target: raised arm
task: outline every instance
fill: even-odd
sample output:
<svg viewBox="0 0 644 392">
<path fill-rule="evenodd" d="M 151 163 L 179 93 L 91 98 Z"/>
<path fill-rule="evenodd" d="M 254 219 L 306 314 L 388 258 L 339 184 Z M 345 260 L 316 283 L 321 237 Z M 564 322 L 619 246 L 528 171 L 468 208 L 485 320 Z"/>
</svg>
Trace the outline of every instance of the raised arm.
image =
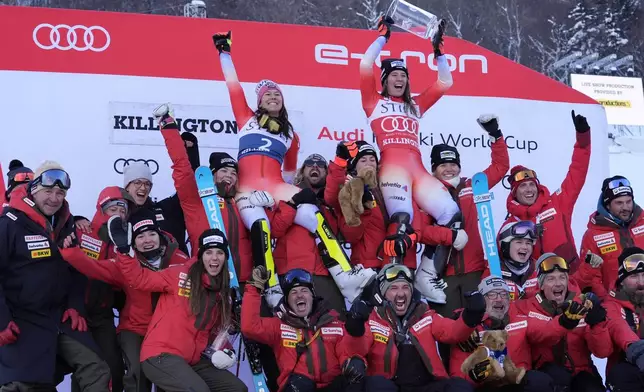
<svg viewBox="0 0 644 392">
<path fill-rule="evenodd" d="M 577 199 L 584 185 L 590 162 L 591 146 L 591 137 L 590 128 L 584 116 L 576 115 L 573 110 L 572 115 L 576 133 L 576 142 L 573 149 L 572 160 L 565 178 L 561 185 L 561 192 L 557 196 L 563 199 L 567 213 L 572 214 L 573 209 Z"/>
<path fill-rule="evenodd" d="M 62 249 L 60 251 L 64 259 L 79 272 L 91 279 L 95 280 L 99 280 L 114 286 L 122 286 L 124 282 L 119 269 L 116 264 L 114 259 L 95 260 L 86 255 L 79 247 L 73 247 L 72 248 Z"/>
<path fill-rule="evenodd" d="M 222 70 L 228 90 L 234 115 L 239 129 L 243 127 L 254 114 L 253 110 L 248 105 L 243 90 L 237 76 L 230 53 L 223 51 L 219 55 Z"/>
<path fill-rule="evenodd" d="M 450 69 L 446 58 L 443 54 L 442 56 L 436 57 L 438 72 L 437 80 L 428 88 L 419 95 L 414 98 L 415 102 L 419 105 L 420 111 L 423 114 L 433 106 L 446 92 L 453 85 L 453 81 Z"/>
<path fill-rule="evenodd" d="M 380 97 L 376 81 L 374 77 L 373 64 L 387 41 L 386 36 L 379 36 L 369 47 L 362 58 L 360 64 L 360 89 L 363 109 L 368 118 L 372 114 Z"/>
<path fill-rule="evenodd" d="M 127 284 L 134 289 L 149 292 L 159 292 L 174 293 L 179 287 L 180 271 L 184 266 L 172 266 L 160 271 L 153 271 L 141 267 L 140 263 L 135 259 L 127 255 L 117 254 L 117 264 Z M 187 274 L 184 273 L 185 279 L 187 279 Z"/>
<path fill-rule="evenodd" d="M 270 345 L 279 340 L 280 338 L 278 334 L 280 322 L 278 318 L 274 317 L 260 317 L 260 310 L 261 298 L 257 288 L 250 284 L 245 285 L 245 292 L 244 299 L 242 303 L 241 320 L 241 331 L 243 335 L 249 339 L 265 344 Z M 296 335 L 293 330 L 293 335 Z"/>
</svg>

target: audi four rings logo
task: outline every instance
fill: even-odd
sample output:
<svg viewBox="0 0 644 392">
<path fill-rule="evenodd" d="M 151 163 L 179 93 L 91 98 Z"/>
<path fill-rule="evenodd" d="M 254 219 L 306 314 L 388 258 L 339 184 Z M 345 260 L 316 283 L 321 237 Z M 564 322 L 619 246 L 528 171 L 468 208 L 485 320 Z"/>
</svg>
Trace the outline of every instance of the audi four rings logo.
<svg viewBox="0 0 644 392">
<path fill-rule="evenodd" d="M 152 159 L 134 159 L 118 158 L 114 163 L 113 167 L 115 171 L 119 174 L 123 174 L 126 167 L 133 163 L 138 162 L 142 162 L 146 164 L 150 168 L 152 175 L 156 174 L 159 170 L 158 162 Z"/>
<path fill-rule="evenodd" d="M 417 120 L 404 116 L 387 116 L 382 119 L 381 123 L 381 127 L 383 131 L 388 133 L 397 132 L 407 132 L 418 136 L 418 131 L 419 125 Z"/>
<path fill-rule="evenodd" d="M 33 42 L 40 48 L 46 50 L 51 50 L 56 49 L 64 51 L 74 50 L 82 52 L 89 50 L 95 52 L 101 52 L 106 50 L 109 46 L 111 41 L 111 37 L 106 29 L 100 26 L 90 26 L 76 25 L 72 26 L 64 24 L 54 25 L 46 23 L 41 23 L 33 30 Z M 49 31 L 49 36 L 42 34 L 38 35 L 40 30 Z M 64 34 L 67 39 L 62 39 Z"/>
</svg>

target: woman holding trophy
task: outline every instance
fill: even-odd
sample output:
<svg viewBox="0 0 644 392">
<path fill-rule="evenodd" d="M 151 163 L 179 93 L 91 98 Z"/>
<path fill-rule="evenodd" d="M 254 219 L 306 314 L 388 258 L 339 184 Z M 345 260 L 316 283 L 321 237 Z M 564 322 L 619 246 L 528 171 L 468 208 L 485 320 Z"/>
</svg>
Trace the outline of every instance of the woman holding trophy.
<svg viewBox="0 0 644 392">
<path fill-rule="evenodd" d="M 380 81 L 383 90 L 379 92 L 374 77 L 373 63 L 389 39 L 391 26 L 395 21 L 389 16 L 383 16 L 378 23 L 379 37 L 370 45 L 361 61 L 360 68 L 360 86 L 363 108 L 367 116 L 381 153 L 379 176 L 380 186 L 390 219 L 384 255 L 397 258 L 402 257 L 400 253 L 415 247 L 415 235 L 410 224 L 413 219 L 412 197 L 424 211 L 433 216 L 439 225 L 449 225 L 459 211 L 458 207 L 444 186 L 424 168 L 419 147 L 419 120 L 445 93 L 454 84 L 447 60 L 441 52 L 445 22 L 441 20 L 426 32 L 427 37 L 434 31 L 432 42 L 434 53 L 438 66 L 438 80 L 419 95 L 412 97 L 411 93 L 408 70 L 403 60 L 391 58 L 382 61 Z M 403 2 L 393 2 L 398 5 Z"/>
</svg>

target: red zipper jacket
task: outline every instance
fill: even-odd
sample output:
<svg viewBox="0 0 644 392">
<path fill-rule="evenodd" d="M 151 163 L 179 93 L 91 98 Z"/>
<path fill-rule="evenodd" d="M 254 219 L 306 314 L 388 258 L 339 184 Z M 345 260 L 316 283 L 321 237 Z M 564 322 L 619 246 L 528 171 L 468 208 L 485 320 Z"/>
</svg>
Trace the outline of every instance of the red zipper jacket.
<svg viewBox="0 0 644 392">
<path fill-rule="evenodd" d="M 507 348 L 507 354 L 518 368 L 522 367 L 528 370 L 532 370 L 532 349 L 539 346 L 552 346 L 569 332 L 559 325 L 558 318 L 547 319 L 543 317 L 529 317 L 520 313 L 512 302 L 504 321 L 505 329 L 508 333 Z M 469 356 L 471 352 L 464 351 L 454 344 L 451 348 L 450 363 L 450 376 L 463 378 L 474 384 L 470 377 L 461 371 L 461 365 Z M 475 328 L 481 338 L 487 329 L 491 321 L 486 314 L 480 325 Z"/>
<path fill-rule="evenodd" d="M 220 319 L 216 306 L 217 302 L 223 300 L 231 300 L 227 298 L 221 298 L 221 294 L 210 284 L 210 277 L 204 274 L 200 283 L 212 291 L 202 313 L 197 318 L 191 311 L 189 301 L 190 290 L 193 283 L 188 279 L 188 273 L 191 263 L 172 266 L 166 269 L 156 272 L 143 268 L 136 259 L 118 254 L 116 263 L 130 288 L 136 290 L 147 292 L 162 292 L 151 320 L 141 348 L 140 361 L 166 353 L 182 357 L 188 364 L 193 365 L 199 361 L 202 352 L 211 341 L 212 332 Z"/>
<path fill-rule="evenodd" d="M 607 358 L 612 352 L 613 348 L 607 323 L 604 321 L 590 328 L 583 319 L 575 329 L 566 333 L 562 339 L 554 344 L 532 346 L 532 357 L 535 368 L 539 368 L 547 363 L 555 363 L 566 367 L 575 375 L 582 371 L 593 373 L 594 367 L 591 354 L 601 358 Z M 549 321 L 557 317 L 555 309 L 551 303 L 539 292 L 535 297 L 517 302 L 517 309 L 530 318 L 535 318 Z M 578 297 L 578 291 L 572 291 L 570 285 L 566 300 L 571 300 Z"/>
<path fill-rule="evenodd" d="M 241 331 L 246 338 L 268 345 L 274 352 L 281 371 L 277 381 L 281 392 L 290 374 L 295 373 L 304 375 L 315 381 L 317 388 L 323 388 L 331 383 L 337 377 L 341 375 L 341 365 L 348 359 L 355 357 L 363 358 L 367 348 L 359 345 L 359 339 L 350 336 L 346 331 L 336 312 L 318 309 L 309 319 L 310 328 L 302 328 L 277 317 L 266 318 L 260 316 L 260 308 L 261 298 L 256 288 L 251 285 L 246 285 L 244 300 L 242 304 Z M 302 354 L 298 356 L 296 347 L 299 342 L 305 344 L 307 348 Z"/>
<path fill-rule="evenodd" d="M 634 306 L 623 292 L 610 291 L 603 304 L 607 312 L 607 322 L 613 348 L 612 354 L 608 358 L 606 369 L 606 374 L 612 366 L 619 362 L 625 361 L 625 351 L 630 344 L 643 338 L 640 326 L 640 322 L 642 315 L 636 310 Z"/>
<path fill-rule="evenodd" d="M 590 216 L 586 231 L 583 236 L 580 255 L 584 256 L 589 251 L 603 258 L 602 267 L 596 269 L 587 264 L 579 268 L 579 278 L 581 287 L 591 286 L 594 293 L 603 298 L 614 288 L 618 273 L 618 258 L 624 248 L 634 246 L 644 248 L 644 214 L 639 206 L 635 205 L 633 211 L 633 217 L 628 225 L 620 225 L 610 218 L 605 210 L 603 212 L 597 211 Z"/>
<path fill-rule="evenodd" d="M 164 138 L 168 153 L 172 162 L 172 177 L 184 214 L 185 222 L 191 246 L 192 252 L 197 249 L 199 236 L 210 227 L 198 190 L 194 172 L 192 169 L 184 143 L 177 129 L 165 129 L 160 131 Z M 245 227 L 233 198 L 225 198 L 219 197 L 219 205 L 226 233 L 238 278 L 241 283 L 250 279 L 253 267 L 252 250 L 249 234 Z"/>
<path fill-rule="evenodd" d="M 583 133 L 576 132 L 576 142 L 574 146 L 571 164 L 565 178 L 562 183 L 560 188 L 551 194 L 545 186 L 538 184 L 539 195 L 535 203 L 530 206 L 521 205 L 515 199 L 511 192 L 508 196 L 506 204 L 509 217 L 501 227 L 508 223 L 523 220 L 530 220 L 543 226 L 543 232 L 535 245 L 532 257 L 536 260 L 543 253 L 552 252 L 566 259 L 574 272 L 577 267 L 579 257 L 575 248 L 571 225 L 573 211 L 576 202 L 585 182 L 590 160 L 591 148 L 591 135 L 590 131 Z"/>
</svg>

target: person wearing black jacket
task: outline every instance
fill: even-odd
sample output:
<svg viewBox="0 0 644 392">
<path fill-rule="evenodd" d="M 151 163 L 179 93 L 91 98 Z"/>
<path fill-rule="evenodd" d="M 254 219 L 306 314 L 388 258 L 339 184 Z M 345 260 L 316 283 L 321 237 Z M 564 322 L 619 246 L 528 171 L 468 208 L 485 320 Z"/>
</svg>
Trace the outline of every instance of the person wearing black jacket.
<svg viewBox="0 0 644 392">
<path fill-rule="evenodd" d="M 64 239 L 74 234 L 75 227 L 65 198 L 71 182 L 68 174 L 55 162 L 47 161 L 36 170 L 33 180 L 27 185 L 21 185 L 13 191 L 9 207 L 0 215 L 0 392 L 18 391 L 55 390 L 55 386 L 62 378 L 62 374 L 57 373 L 57 360 L 74 373 L 73 378 L 85 392 L 104 392 L 109 390 L 110 368 L 100 357 L 96 346 L 87 330 L 87 324 L 84 318 L 84 298 L 86 279 L 64 260 L 59 251 Z"/>
</svg>

